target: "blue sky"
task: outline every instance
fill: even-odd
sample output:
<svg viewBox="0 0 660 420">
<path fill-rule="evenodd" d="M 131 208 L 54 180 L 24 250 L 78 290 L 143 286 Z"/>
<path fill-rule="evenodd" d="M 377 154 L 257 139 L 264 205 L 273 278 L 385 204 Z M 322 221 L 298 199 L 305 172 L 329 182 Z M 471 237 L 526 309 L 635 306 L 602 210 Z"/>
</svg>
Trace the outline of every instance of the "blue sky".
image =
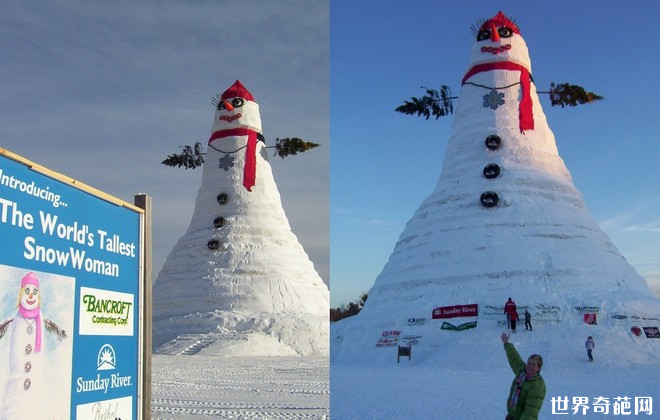
<svg viewBox="0 0 660 420">
<path fill-rule="evenodd" d="M 533 74 L 540 91 L 552 82 L 577 83 L 606 97 L 606 101 L 573 109 L 553 108 L 541 101 L 561 154 L 594 217 L 625 256 L 651 284 L 660 285 L 660 185 L 656 168 L 660 136 L 657 31 L 658 2 L 645 2 L 635 7 L 612 1 L 532 3 L 521 1 L 360 1 L 334 0 L 330 3 L 300 0 L 272 1 L 161 1 L 92 3 L 73 0 L 56 4 L 13 1 L 5 2 L 0 17 L 0 146 L 128 201 L 141 191 L 152 195 L 154 206 L 154 273 L 158 272 L 171 248 L 188 226 L 202 172 L 170 169 L 159 162 L 180 145 L 207 140 L 214 112 L 209 99 L 240 78 L 260 104 L 265 135 L 270 145 L 276 137 L 297 136 L 321 143 L 324 147 L 287 159 L 270 159 L 290 224 L 325 281 L 331 280 L 331 306 L 352 301 L 372 286 L 410 216 L 437 183 L 453 117 L 429 121 L 397 114 L 392 110 L 406 98 L 423 94 L 422 86 L 437 88 L 444 83 L 458 93 L 473 41 L 470 25 L 501 10 L 515 18 L 530 49 Z"/>
<path fill-rule="evenodd" d="M 208 141 L 214 114 L 211 98 L 240 79 L 260 105 L 263 131 L 268 145 L 273 145 L 276 137 L 298 137 L 319 143 L 323 146 L 286 160 L 274 156 L 270 161 L 290 224 L 324 281 L 328 282 L 329 76 L 329 8 L 327 3 L 292 0 L 281 2 L 257 1 L 133 1 L 91 2 L 76 0 L 60 2 L 4 1 L 0 18 L 0 146 L 45 166 L 132 203 L 134 194 L 147 193 L 153 197 L 154 280 L 169 252 L 188 227 L 201 181 L 201 170 L 172 169 L 159 163 L 169 154 L 178 152 L 181 145 Z"/>
<path fill-rule="evenodd" d="M 458 95 L 461 78 L 465 73 L 473 38 L 470 28 L 478 19 L 492 17 L 500 10 L 515 19 L 530 50 L 533 74 L 538 91 L 549 89 L 550 82 L 578 84 L 607 98 L 601 102 L 570 109 L 552 107 L 544 95 L 540 101 L 556 139 L 558 148 L 595 221 L 603 228 L 624 256 L 660 295 L 660 185 L 656 162 L 660 153 L 660 84 L 657 80 L 658 55 L 657 18 L 660 14 L 660 2 L 627 3 L 611 1 L 554 2 L 502 1 L 439 2 L 428 0 L 406 1 L 366 1 L 332 0 L 331 5 L 331 235 L 331 307 L 336 307 L 357 299 L 362 292 L 367 292 L 386 262 L 405 224 L 419 205 L 433 191 L 441 171 L 443 156 L 451 131 L 453 116 L 432 120 L 396 114 L 393 110 L 404 100 L 424 93 L 420 86 L 438 88 L 445 83 Z"/>
</svg>

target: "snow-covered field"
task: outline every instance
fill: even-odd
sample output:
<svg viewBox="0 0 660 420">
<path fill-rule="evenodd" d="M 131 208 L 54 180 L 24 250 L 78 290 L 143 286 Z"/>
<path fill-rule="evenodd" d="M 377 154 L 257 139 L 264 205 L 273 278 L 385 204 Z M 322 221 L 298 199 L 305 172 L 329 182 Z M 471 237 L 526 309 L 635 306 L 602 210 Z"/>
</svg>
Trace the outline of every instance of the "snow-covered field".
<svg viewBox="0 0 660 420">
<path fill-rule="evenodd" d="M 152 363 L 152 419 L 196 419 L 221 418 L 244 419 L 329 419 L 329 364 L 327 358 L 273 357 L 219 357 L 198 355 L 192 356 L 176 356 L 154 355 Z"/>
<path fill-rule="evenodd" d="M 411 360 L 404 356 L 397 365 L 397 347 L 376 348 L 374 339 L 368 349 L 364 343 L 355 343 L 354 349 L 342 343 L 340 350 L 334 346 L 331 358 L 331 413 L 333 419 L 392 419 L 399 418 L 422 419 L 504 419 L 509 388 L 514 376 L 508 365 L 500 335 L 506 328 L 481 322 L 477 328 L 463 331 L 444 331 L 438 327 L 433 335 L 428 327 L 417 345 L 413 345 Z M 565 418 L 580 418 L 599 419 L 622 416 L 630 418 L 660 418 L 660 339 L 638 337 L 598 325 L 572 325 L 568 323 L 536 322 L 531 332 L 520 326 L 510 339 L 525 361 L 534 352 L 542 355 L 545 362 L 541 372 L 548 391 L 538 419 Z M 635 398 L 652 397 L 651 414 L 635 413 Z M 332 325 L 333 340 L 342 335 L 342 330 L 351 329 L 353 320 L 349 318 Z M 595 338 L 594 361 L 588 362 L 584 342 L 589 334 Z M 607 416 L 593 403 L 597 397 L 606 398 L 609 404 Z M 574 401 L 580 397 L 587 398 L 585 415 L 582 407 L 574 411 Z M 629 408 L 623 407 L 624 414 L 615 414 L 615 403 L 620 409 L 624 397 L 628 397 Z M 563 406 L 551 401 L 560 397 L 568 402 Z"/>
<path fill-rule="evenodd" d="M 506 400 L 513 375 L 508 367 L 502 346 L 494 342 L 491 351 L 501 353 L 501 363 L 496 366 L 484 367 L 479 358 L 475 357 L 474 366 L 421 366 L 406 360 L 397 365 L 395 355 L 391 365 L 387 367 L 339 364 L 332 363 L 331 409 L 332 419 L 504 419 L 506 415 Z M 539 419 L 561 418 L 600 419 L 615 417 L 613 405 L 616 397 L 629 397 L 630 408 L 626 410 L 629 418 L 660 418 L 660 367 L 623 369 L 604 369 L 597 362 L 589 363 L 585 358 L 582 363 L 571 366 L 547 366 L 542 373 L 547 387 L 547 394 Z M 635 415 L 635 397 L 653 397 L 652 415 L 642 413 Z M 609 398 L 609 414 L 594 413 L 593 400 L 597 397 Z M 573 398 L 588 397 L 587 414 L 583 414 L 581 408 L 574 415 Z M 551 398 L 568 397 L 567 410 L 559 411 L 557 405 L 553 416 Z"/>
</svg>

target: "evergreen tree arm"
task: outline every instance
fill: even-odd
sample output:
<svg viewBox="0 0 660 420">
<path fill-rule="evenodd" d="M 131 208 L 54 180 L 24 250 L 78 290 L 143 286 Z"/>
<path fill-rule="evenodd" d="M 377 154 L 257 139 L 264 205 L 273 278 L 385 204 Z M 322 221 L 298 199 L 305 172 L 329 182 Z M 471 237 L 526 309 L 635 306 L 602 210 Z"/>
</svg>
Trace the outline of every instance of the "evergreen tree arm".
<svg viewBox="0 0 660 420">
<path fill-rule="evenodd" d="M 204 161 L 203 152 L 203 148 L 200 142 L 196 142 L 192 147 L 188 145 L 184 146 L 179 146 L 184 150 L 179 154 L 171 154 L 163 161 L 161 163 L 168 166 L 175 167 L 180 167 L 182 166 L 186 169 L 195 169 L 195 168 L 203 165 Z"/>
<path fill-rule="evenodd" d="M 449 87 L 442 85 L 440 91 L 423 87 L 427 93 L 423 96 L 419 97 L 413 97 L 409 100 L 404 101 L 403 105 L 398 106 L 395 111 L 403 114 L 410 115 L 424 116 L 427 120 L 433 115 L 435 119 L 453 113 L 453 105 L 452 100 L 457 98 L 457 96 L 452 96 Z M 551 83 L 549 91 L 538 91 L 537 94 L 548 94 L 551 102 L 551 106 L 571 107 L 594 102 L 605 98 L 593 92 L 586 91 L 583 87 L 566 83 L 557 84 Z"/>
<path fill-rule="evenodd" d="M 275 146 L 275 153 L 282 158 L 291 155 L 295 155 L 299 153 L 302 153 L 310 149 L 320 146 L 319 144 L 305 141 L 299 138 L 294 137 L 292 138 L 285 138 L 281 139 L 277 138 Z"/>
<path fill-rule="evenodd" d="M 411 97 L 410 101 L 404 101 L 404 104 L 396 108 L 395 111 L 403 114 L 410 115 L 424 116 L 428 120 L 432 115 L 437 119 L 443 116 L 448 115 L 453 113 L 453 105 L 452 100 L 458 98 L 452 95 L 448 86 L 442 85 L 440 91 L 423 87 L 427 93 L 421 97 Z"/>
<path fill-rule="evenodd" d="M 579 105 L 593 102 L 604 99 L 603 97 L 592 92 L 588 92 L 583 88 L 581 86 L 564 83 L 559 84 L 551 83 L 549 92 L 537 92 L 540 94 L 549 94 L 551 106 L 556 106 L 558 105 L 562 107 L 569 106 L 573 107 Z"/>
</svg>

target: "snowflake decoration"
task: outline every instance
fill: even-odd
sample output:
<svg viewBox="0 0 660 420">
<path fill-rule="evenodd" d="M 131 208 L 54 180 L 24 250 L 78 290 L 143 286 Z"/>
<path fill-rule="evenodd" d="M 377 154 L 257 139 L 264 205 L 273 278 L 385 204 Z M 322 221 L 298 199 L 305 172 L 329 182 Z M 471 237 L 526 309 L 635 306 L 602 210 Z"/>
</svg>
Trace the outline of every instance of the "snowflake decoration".
<svg viewBox="0 0 660 420">
<path fill-rule="evenodd" d="M 494 110 L 498 108 L 498 106 L 504 104 L 505 102 L 503 93 L 499 93 L 493 89 L 487 94 L 483 96 L 484 101 L 483 106 L 485 107 L 489 107 Z"/>
<path fill-rule="evenodd" d="M 234 161 L 235 159 L 228 154 L 224 154 L 226 155 L 219 159 L 219 168 L 221 168 L 227 171 L 232 167 L 234 166 Z"/>
</svg>

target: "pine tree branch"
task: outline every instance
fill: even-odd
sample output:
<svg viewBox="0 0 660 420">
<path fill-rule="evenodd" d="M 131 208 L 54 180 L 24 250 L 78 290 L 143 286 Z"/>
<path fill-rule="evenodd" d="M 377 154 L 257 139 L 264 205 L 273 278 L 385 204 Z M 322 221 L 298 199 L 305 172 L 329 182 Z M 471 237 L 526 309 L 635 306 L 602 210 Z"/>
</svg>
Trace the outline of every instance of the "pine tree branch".
<svg viewBox="0 0 660 420">
<path fill-rule="evenodd" d="M 281 139 L 277 138 L 275 146 L 273 146 L 275 149 L 275 154 L 283 158 L 290 155 L 295 155 L 299 153 L 303 153 L 308 150 L 320 146 L 319 144 L 305 141 L 299 138 L 294 137 L 292 138 L 285 138 Z"/>
<path fill-rule="evenodd" d="M 603 97 L 592 92 L 588 92 L 580 86 L 566 83 L 559 84 L 551 83 L 549 91 L 536 92 L 540 94 L 548 94 L 551 102 L 551 106 L 556 106 L 558 105 L 562 107 L 569 106 L 573 107 L 578 105 L 590 103 L 604 99 Z"/>
<path fill-rule="evenodd" d="M 205 152 L 201 143 L 197 142 L 192 146 L 187 145 L 181 146 L 182 152 L 178 154 L 170 154 L 161 163 L 167 166 L 189 169 L 194 169 L 203 165 Z M 319 144 L 305 141 L 299 138 L 294 137 L 290 138 L 276 139 L 276 144 L 273 146 L 268 146 L 265 148 L 275 148 L 275 154 L 283 158 L 291 155 L 295 155 L 320 146 Z M 245 145 L 237 150 L 227 153 L 233 153 L 245 148 Z M 263 141 L 263 137 L 259 140 Z"/>
<path fill-rule="evenodd" d="M 186 169 L 194 169 L 204 164 L 203 148 L 200 142 L 196 142 L 193 147 L 188 145 L 184 146 L 179 146 L 184 150 L 179 154 L 171 154 L 163 161 L 161 163 L 168 166 L 180 168 L 182 166 Z"/>
<path fill-rule="evenodd" d="M 408 115 L 424 116 L 428 120 L 432 115 L 437 119 L 442 116 L 448 115 L 453 113 L 453 105 L 452 100 L 459 98 L 456 96 L 451 96 L 451 90 L 444 84 L 439 91 L 422 87 L 427 93 L 421 97 L 411 97 L 410 101 L 404 101 L 404 104 L 396 108 L 395 111 Z M 559 84 L 551 83 L 549 91 L 539 91 L 538 94 L 548 94 L 551 102 L 551 106 L 574 106 L 591 103 L 605 98 L 592 92 L 588 92 L 580 86 L 566 83 Z"/>
<path fill-rule="evenodd" d="M 451 91 L 448 86 L 442 85 L 439 93 L 437 90 L 421 87 L 426 90 L 426 95 L 419 97 L 411 97 L 410 101 L 404 101 L 404 104 L 396 108 L 395 111 L 403 114 L 410 115 L 424 116 L 427 120 L 434 115 L 436 119 L 453 113 L 453 104 L 452 100 L 458 97 L 452 96 Z"/>
</svg>

